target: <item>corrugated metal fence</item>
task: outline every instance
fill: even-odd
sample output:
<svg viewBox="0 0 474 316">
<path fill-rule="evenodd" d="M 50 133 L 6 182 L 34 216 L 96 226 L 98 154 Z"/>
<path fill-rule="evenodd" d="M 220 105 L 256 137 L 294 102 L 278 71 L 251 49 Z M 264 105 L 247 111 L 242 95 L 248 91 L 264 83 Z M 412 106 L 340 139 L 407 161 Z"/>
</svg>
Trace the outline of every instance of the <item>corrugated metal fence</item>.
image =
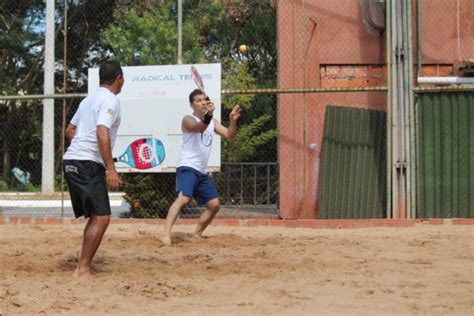
<svg viewBox="0 0 474 316">
<path fill-rule="evenodd" d="M 443 93 L 420 93 L 417 99 L 418 103 L 417 110 L 418 127 L 417 140 L 417 181 L 418 189 L 417 206 L 418 212 L 417 217 L 421 218 L 440 217 L 444 218 L 459 217 L 474 217 L 474 93 L 470 92 L 454 93 Z"/>
<path fill-rule="evenodd" d="M 325 115 L 320 198 L 319 218 L 381 218 L 386 217 L 386 198 L 387 194 L 386 185 L 386 113 L 382 111 L 378 111 L 344 107 L 327 106 Z"/>
</svg>

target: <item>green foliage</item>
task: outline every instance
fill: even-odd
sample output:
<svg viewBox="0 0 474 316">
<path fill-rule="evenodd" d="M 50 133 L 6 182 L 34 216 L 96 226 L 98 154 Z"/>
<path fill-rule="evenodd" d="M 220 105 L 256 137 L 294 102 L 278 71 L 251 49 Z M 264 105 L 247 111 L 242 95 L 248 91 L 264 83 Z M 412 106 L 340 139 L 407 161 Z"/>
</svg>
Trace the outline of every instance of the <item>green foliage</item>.
<svg viewBox="0 0 474 316">
<path fill-rule="evenodd" d="M 38 62 L 42 52 L 41 43 L 43 36 L 37 29 L 39 25 L 44 17 L 44 4 L 40 1 L 26 0 L 14 3 L 4 4 L 0 10 L 2 18 L 2 36 L 0 36 L 0 57 L 2 61 L 2 67 L 0 67 L 0 92 L 7 94 L 16 93 L 23 90 L 23 92 L 34 93 L 40 91 L 40 82 L 41 78 L 39 76 L 42 65 Z"/>
<path fill-rule="evenodd" d="M 31 182 L 25 185 L 24 185 L 20 183 L 15 179 L 14 180 L 10 186 L 7 182 L 8 181 L 0 180 L 0 192 L 38 192 L 42 191 L 40 187 L 33 184 Z"/>
<path fill-rule="evenodd" d="M 177 60 L 177 14 L 176 1 L 150 0 L 105 0 L 99 1 L 79 0 L 68 2 L 67 63 L 68 67 L 67 92 L 85 92 L 87 88 L 87 68 L 96 67 L 103 58 L 119 59 L 124 65 L 148 65 L 175 64 Z M 224 1 L 183 1 L 183 63 L 199 63 L 218 62 L 222 64 L 223 89 L 275 87 L 276 82 L 276 14 L 275 1 L 245 0 L 228 0 Z M 0 70 L 0 92 L 4 94 L 26 93 L 39 94 L 43 92 L 43 57 L 45 0 L 23 0 L 18 2 L 0 1 L 3 28 L 0 43 L 3 66 Z M 275 96 L 236 94 L 223 96 L 223 124 L 228 125 L 228 113 L 235 104 L 239 104 L 244 110 L 240 120 L 237 138 L 233 143 L 223 143 L 223 161 L 276 161 L 276 100 Z M 4 171 L 3 178 L 10 187 L 15 184 L 8 171 L 15 165 L 32 173 L 32 183 L 39 183 L 41 178 L 42 118 L 42 108 L 39 101 L 21 102 L 9 101 L 0 103 L 0 141 L 2 145 L 4 158 L 1 162 Z M 61 24 L 64 2 L 58 1 L 56 5 L 56 62 L 62 65 L 64 53 L 63 42 L 65 34 Z M 72 99 L 67 102 L 67 121 L 77 109 L 79 99 Z M 63 101 L 58 99 L 55 103 L 55 122 L 61 122 Z M 58 92 L 62 90 L 63 72 L 58 66 L 55 76 Z M 238 53 L 238 47 L 241 43 L 249 46 L 249 51 L 245 54 Z M 60 128 L 55 128 L 55 144 L 60 144 Z M 60 173 L 61 164 L 58 158 L 56 165 L 56 174 Z M 62 155 L 59 145 L 55 157 Z M 169 205 L 168 201 L 158 203 Z"/>
<path fill-rule="evenodd" d="M 139 12 L 133 8 L 128 10 L 118 12 L 116 19 L 104 32 L 102 43 L 111 50 L 115 59 L 119 60 L 126 65 L 149 65 L 172 64 L 176 63 L 177 59 L 177 35 L 176 18 L 173 14 L 172 7 L 164 4 L 153 8 L 151 11 L 145 11 Z M 200 41 L 199 36 L 197 34 L 192 20 L 183 22 L 183 51 L 185 52 L 183 58 L 189 62 L 195 63 L 204 61 L 204 54 L 203 50 L 193 44 Z"/>
<path fill-rule="evenodd" d="M 155 13 L 145 13 L 140 17 L 134 9 L 126 13 L 118 16 L 115 23 L 111 25 L 104 33 L 102 42 L 111 49 L 115 59 L 119 60 L 126 65 L 146 65 L 166 63 L 170 63 L 175 55 L 175 49 L 172 43 L 176 41 L 176 36 L 171 30 L 175 28 L 172 22 L 168 17 L 170 15 L 160 7 Z"/>
<path fill-rule="evenodd" d="M 137 218 L 162 218 L 166 217 L 169 208 L 174 201 L 174 195 L 169 193 L 174 191 L 175 183 L 175 174 L 165 173 L 161 173 L 159 174 L 125 174 L 121 176 L 122 188 L 126 194 L 124 198 L 131 206 L 131 216 Z M 169 191 L 171 187 L 173 190 Z"/>
<path fill-rule="evenodd" d="M 4 180 L 0 180 L 0 192 L 5 192 L 9 190 L 8 185 Z"/>
<path fill-rule="evenodd" d="M 277 138 L 276 125 L 276 100 L 268 96 L 260 95 L 259 96 L 248 94 L 231 94 L 223 96 L 223 108 L 229 110 L 224 113 L 229 112 L 236 104 L 240 105 L 243 110 L 243 114 L 238 123 L 239 126 L 235 140 L 229 143 L 225 141 L 222 142 L 223 154 L 223 161 L 234 162 L 243 161 L 247 162 L 252 161 L 276 161 L 276 142 Z M 248 60 L 232 59 L 230 62 L 226 62 L 228 67 L 223 80 L 223 84 L 224 88 L 235 89 L 247 89 L 256 87 L 256 79 L 250 75 Z M 223 115 L 222 121 L 226 126 L 229 122 L 227 116 Z M 273 156 L 268 156 L 269 153 L 274 153 Z"/>
<path fill-rule="evenodd" d="M 62 191 L 68 191 L 68 185 L 66 180 L 61 173 L 57 174 L 56 174 L 54 183 L 55 191 L 61 192 Z"/>
<path fill-rule="evenodd" d="M 10 101 L 5 105 L 0 107 L 0 142 L 2 140 L 4 159 L 2 159 L 4 172 L 3 177 L 10 185 L 15 181 L 10 171 L 15 166 L 31 173 L 31 181 L 36 184 L 41 178 L 41 145 L 42 126 L 41 122 L 42 116 L 41 107 L 38 106 L 39 101 L 29 102 L 21 102 Z"/>
<path fill-rule="evenodd" d="M 276 81 L 276 12 L 269 2 L 252 0 L 243 1 L 184 1 L 183 6 L 183 63 L 199 63 L 218 62 L 222 64 L 223 89 L 246 89 L 261 86 L 274 86 Z M 115 11 L 115 19 L 103 33 L 102 43 L 111 53 L 113 57 L 126 65 L 148 65 L 175 64 L 177 60 L 177 15 L 175 3 L 152 0 L 145 2 L 131 1 L 120 1 Z M 222 160 L 234 162 L 245 161 L 276 161 L 276 99 L 266 96 L 258 96 L 246 94 L 235 94 L 223 96 L 223 110 L 222 123 L 227 126 L 229 122 L 228 114 L 237 103 L 243 110 L 236 138 L 233 142 L 223 142 Z M 173 193 L 162 188 L 174 188 L 175 183 L 174 174 L 127 174 L 123 176 L 124 183 L 125 199 L 130 203 L 132 217 L 164 217 L 174 198 Z M 247 44 L 250 48 L 248 54 L 242 55 L 236 50 L 240 44 Z M 271 158 L 262 148 L 274 153 Z"/>
<path fill-rule="evenodd" d="M 249 75 L 248 65 L 245 61 L 241 62 L 237 60 L 231 60 L 228 64 L 228 70 L 224 72 L 224 77 L 222 83 L 223 89 L 248 89 L 256 87 L 256 80 Z M 255 95 L 245 94 L 233 94 L 231 95 L 224 95 L 223 100 L 223 107 L 227 109 L 232 109 L 237 103 L 244 111 L 250 108 L 255 98 Z"/>
<path fill-rule="evenodd" d="M 21 1 L 1 1 L 0 10 L 2 30 L 0 38 L 0 58 L 2 62 L 0 69 L 0 94 L 42 94 L 44 73 L 45 5 L 45 0 L 23 0 Z M 3 170 L 3 177 L 10 186 L 15 184 L 9 171 L 15 166 L 30 172 L 32 183 L 39 183 L 41 178 L 42 132 L 43 108 L 40 101 L 26 101 L 9 100 L 0 103 L 0 140 L 3 158 L 0 162 Z M 87 74 L 87 68 L 93 65 L 96 60 L 102 58 L 101 48 L 97 45 L 100 34 L 104 26 L 108 24 L 112 17 L 113 0 L 93 1 L 68 1 L 68 65 L 70 77 L 68 81 L 69 90 L 76 92 L 84 91 L 87 87 L 82 84 Z M 55 43 L 56 61 L 62 64 L 63 52 L 63 35 L 61 23 L 64 1 L 56 2 L 56 36 Z M 62 72 L 58 67 L 55 77 L 55 83 L 63 83 Z M 59 145 L 60 128 L 55 128 L 55 142 Z M 61 109 L 56 101 L 55 114 L 60 113 Z M 33 187 L 28 188 L 19 187 L 18 190 L 37 190 Z M 56 173 L 59 172 L 60 163 L 56 163 Z M 72 100 L 68 103 L 77 103 L 78 100 Z M 59 150 L 57 157 L 61 156 Z M 57 91 L 62 88 L 57 87 Z"/>
<path fill-rule="evenodd" d="M 41 190 L 41 188 L 39 186 L 35 186 L 32 182 L 29 183 L 25 185 L 21 184 L 17 184 L 15 188 L 11 191 L 20 192 L 40 192 Z"/>
<path fill-rule="evenodd" d="M 277 136 L 277 131 L 274 129 L 263 131 L 262 130 L 266 123 L 273 119 L 268 115 L 263 115 L 253 120 L 250 124 L 242 126 L 238 129 L 237 134 L 234 141 L 230 142 L 224 142 L 223 145 L 224 149 L 223 151 L 224 161 L 235 162 L 254 161 L 253 156 L 254 158 L 258 149 L 263 145 L 275 140 Z"/>
<path fill-rule="evenodd" d="M 273 1 L 249 0 L 223 1 L 219 6 L 217 3 L 211 4 L 212 1 L 199 1 L 195 8 L 185 8 L 194 16 L 198 16 L 205 12 L 209 12 L 209 23 L 198 23 L 199 34 L 205 34 L 203 46 L 207 48 L 207 53 L 211 61 L 223 63 L 223 69 L 227 69 L 226 57 L 248 61 L 249 76 L 255 78 L 258 85 L 266 85 L 269 81 L 274 85 L 276 81 L 276 63 L 277 59 L 276 40 L 276 8 Z M 244 56 L 238 52 L 238 48 L 242 44 L 249 46 L 249 50 Z"/>
</svg>

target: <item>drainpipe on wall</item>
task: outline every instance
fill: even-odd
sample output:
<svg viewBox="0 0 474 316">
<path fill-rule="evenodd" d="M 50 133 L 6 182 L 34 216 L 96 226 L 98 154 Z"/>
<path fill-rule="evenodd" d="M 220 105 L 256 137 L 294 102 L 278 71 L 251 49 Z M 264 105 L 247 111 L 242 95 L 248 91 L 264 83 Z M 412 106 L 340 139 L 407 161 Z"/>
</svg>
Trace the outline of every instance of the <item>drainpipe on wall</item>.
<svg viewBox="0 0 474 316">
<path fill-rule="evenodd" d="M 391 186 L 392 194 L 392 218 L 410 218 L 412 214 L 411 212 L 413 192 L 411 193 L 412 188 L 411 175 L 412 148 L 413 132 L 413 78 L 412 74 L 413 70 L 412 64 L 413 60 L 411 44 L 412 37 L 411 20 L 411 0 L 401 0 L 399 1 L 391 1 L 391 31 L 386 35 L 390 37 L 391 50 L 389 57 L 391 61 L 391 79 L 389 89 L 391 100 L 391 111 L 390 115 L 391 123 L 391 178 L 392 182 Z"/>
<path fill-rule="evenodd" d="M 421 0 L 417 0 L 417 7 L 416 5 L 417 13 L 417 72 L 418 76 L 421 76 L 422 66 L 422 21 L 422 9 Z"/>
<path fill-rule="evenodd" d="M 407 38 L 407 56 L 408 78 L 406 78 L 407 84 L 407 89 L 408 101 L 407 99 L 409 129 L 408 130 L 408 154 L 407 187 L 407 192 L 409 207 L 406 214 L 407 218 L 416 218 L 417 194 L 416 178 L 417 172 L 416 154 L 415 111 L 414 93 L 413 88 L 414 84 L 413 65 L 413 45 L 412 12 L 412 4 L 410 0 L 408 0 L 405 6 Z"/>
<path fill-rule="evenodd" d="M 387 136 L 387 179 L 386 183 L 387 187 L 387 204 L 386 206 L 387 218 L 392 218 L 392 95 L 393 91 L 392 86 L 392 41 L 391 37 L 392 27 L 392 7 L 388 2 L 386 5 L 386 40 L 387 72 L 387 89 L 388 87 L 387 96 L 387 132 L 386 130 Z"/>
<path fill-rule="evenodd" d="M 417 78 L 419 84 L 437 84 L 441 85 L 462 84 L 474 84 L 474 77 L 457 77 L 451 76 L 449 77 L 418 77 L 418 80 Z"/>
</svg>

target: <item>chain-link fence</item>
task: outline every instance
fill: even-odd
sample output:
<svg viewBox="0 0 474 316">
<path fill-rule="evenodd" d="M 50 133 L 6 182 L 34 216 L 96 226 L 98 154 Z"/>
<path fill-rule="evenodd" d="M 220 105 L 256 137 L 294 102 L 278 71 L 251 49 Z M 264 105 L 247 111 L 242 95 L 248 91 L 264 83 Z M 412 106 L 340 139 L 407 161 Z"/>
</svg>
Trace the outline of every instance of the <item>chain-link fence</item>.
<svg viewBox="0 0 474 316">
<path fill-rule="evenodd" d="M 222 141 L 221 170 L 211 175 L 220 194 L 222 207 L 219 216 L 229 217 L 342 218 L 391 217 L 392 168 L 391 113 L 387 92 L 391 74 L 387 61 L 393 14 L 386 15 L 391 1 L 314 0 L 298 2 L 281 0 L 209 1 L 183 1 L 181 35 L 178 30 L 179 2 L 158 0 L 54 1 L 3 1 L 0 8 L 2 35 L 2 58 L 4 66 L 0 71 L 0 83 L 3 96 L 25 95 L 29 98 L 4 97 L 0 102 L 2 155 L 0 186 L 3 214 L 21 214 L 26 211 L 44 214 L 72 215 L 69 201 L 61 170 L 61 159 L 66 146 L 64 129 L 87 92 L 89 68 L 97 67 L 102 60 L 112 58 L 120 61 L 123 66 L 160 65 L 210 63 L 222 64 L 222 123 L 227 126 L 229 113 L 234 104 L 242 105 L 243 112 L 235 142 Z M 459 75 L 462 68 L 466 74 L 473 68 L 468 59 L 473 58 L 472 4 L 469 0 L 449 1 L 422 0 L 412 2 L 413 38 L 414 74 L 425 76 Z M 175 173 L 123 173 L 121 192 L 111 194 L 112 213 L 117 216 L 164 217 L 175 196 Z M 45 55 L 45 36 L 48 28 L 46 4 L 54 4 L 54 98 L 47 99 L 54 103 L 53 115 L 45 114 L 42 93 L 50 94 L 44 83 L 48 70 Z M 193 202 L 182 213 L 182 217 L 196 217 L 203 210 Z M 45 170 L 52 158 L 53 181 L 45 181 Z M 53 131 L 46 139 L 44 128 L 51 119 Z M 439 33 L 438 21 L 446 24 Z M 182 50 L 178 50 L 180 37 Z"/>
<path fill-rule="evenodd" d="M 276 15 L 276 1 L 223 2 L 219 1 L 198 2 L 186 1 L 182 4 L 182 54 L 177 49 L 178 34 L 177 19 L 179 9 L 177 1 L 21 1 L 3 1 L 1 8 L 3 37 L 2 56 L 6 66 L 2 71 L 2 94 L 9 95 L 69 94 L 79 96 L 53 99 L 2 99 L 2 191 L 5 200 L 3 214 L 21 214 L 25 207 L 35 209 L 35 214 L 57 214 L 72 215 L 67 192 L 61 169 L 62 156 L 69 143 L 63 141 L 65 128 L 87 91 L 88 69 L 99 65 L 102 60 L 112 58 L 120 61 L 123 66 L 158 65 L 176 64 L 180 57 L 183 64 L 206 63 L 220 63 L 222 67 L 222 84 L 225 89 L 276 87 L 277 78 Z M 239 121 L 239 130 L 235 141 L 229 144 L 222 143 L 221 172 L 213 173 L 212 177 L 222 198 L 221 216 L 276 216 L 278 204 L 277 125 L 277 108 L 275 95 L 225 94 L 222 101 L 222 123 L 228 126 L 228 116 L 234 104 L 240 104 L 245 113 Z M 175 173 L 132 174 L 122 174 L 121 193 L 112 194 L 111 203 L 114 214 L 118 216 L 164 217 L 175 196 Z M 45 38 L 50 26 L 47 22 L 48 9 L 55 13 L 52 27 L 54 34 L 53 55 L 45 53 Z M 54 161 L 54 182 L 51 189 L 45 181 L 44 164 L 48 160 Z M 193 202 L 181 215 L 195 218 L 202 210 Z M 54 91 L 47 91 L 43 83 L 46 75 L 54 74 Z M 54 103 L 54 117 L 44 117 L 45 102 Z M 49 131 L 42 130 L 50 122 L 54 122 Z M 248 51 L 238 50 L 241 45 L 248 46 Z M 53 60 L 53 71 L 45 66 Z M 53 152 L 42 151 L 52 144 Z M 46 132 L 54 132 L 52 136 L 46 136 Z M 12 192 L 29 192 L 19 195 Z M 57 195 L 64 190 L 64 196 Z"/>
<path fill-rule="evenodd" d="M 468 0 L 444 1 L 435 1 L 424 0 L 418 2 L 418 11 L 416 29 L 416 68 L 417 84 L 415 98 L 415 133 L 414 137 L 416 152 L 414 160 L 416 190 L 415 201 L 415 216 L 421 218 L 440 217 L 444 218 L 461 217 L 473 217 L 474 199 L 473 185 L 474 177 L 473 165 L 474 157 L 472 151 L 473 143 L 469 135 L 473 135 L 473 129 L 469 123 L 474 119 L 474 95 L 472 86 L 474 82 L 474 3 Z"/>
</svg>

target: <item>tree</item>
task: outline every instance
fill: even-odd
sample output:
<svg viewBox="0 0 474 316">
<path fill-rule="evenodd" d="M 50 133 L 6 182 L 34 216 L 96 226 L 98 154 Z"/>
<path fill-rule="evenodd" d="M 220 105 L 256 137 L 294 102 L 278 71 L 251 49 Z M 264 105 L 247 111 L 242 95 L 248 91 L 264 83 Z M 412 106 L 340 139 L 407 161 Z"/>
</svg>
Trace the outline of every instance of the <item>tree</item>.
<svg viewBox="0 0 474 316">
<path fill-rule="evenodd" d="M 175 1 L 151 0 L 77 0 L 68 2 L 67 53 L 67 93 L 87 91 L 87 68 L 96 67 L 103 58 L 116 58 L 128 65 L 153 64 L 174 64 L 177 58 L 176 45 L 176 32 L 177 10 Z M 220 62 L 223 66 L 223 88 L 274 87 L 276 80 L 276 15 L 274 1 L 245 0 L 241 1 L 184 1 L 183 15 L 183 58 L 186 63 Z M 45 4 L 44 0 L 0 0 L 0 40 L 2 67 L 0 71 L 0 86 L 2 94 L 41 94 L 43 90 L 43 59 Z M 34 181 L 40 181 L 42 118 L 41 101 L 0 101 L 0 137 L 4 178 L 8 179 L 11 167 L 18 165 L 32 171 Z M 222 120 L 226 123 L 228 110 L 238 102 L 246 111 L 240 122 L 239 143 L 246 144 L 244 149 L 236 145 L 224 146 L 224 160 L 241 161 L 265 161 L 270 156 L 263 154 L 266 148 L 276 156 L 276 142 L 271 131 L 276 129 L 275 96 L 251 95 L 226 95 L 223 100 L 224 114 Z M 64 21 L 64 2 L 60 1 L 56 3 L 56 93 L 63 92 Z M 71 98 L 68 102 L 68 119 L 73 115 L 80 100 Z M 61 100 L 57 100 L 55 109 L 56 123 L 62 120 Z M 239 54 L 237 47 L 244 42 L 251 48 L 246 55 Z M 60 149 L 58 145 L 56 168 L 59 173 Z M 59 145 L 60 129 L 56 128 L 56 140 Z"/>
<path fill-rule="evenodd" d="M 10 1 L 3 1 L 0 13 L 0 22 L 2 35 L 0 41 L 2 66 L 0 70 L 0 85 L 1 93 L 5 95 L 12 94 L 31 94 L 40 93 L 42 74 L 43 48 L 44 36 L 39 30 L 41 21 L 44 20 L 44 6 L 43 1 L 30 0 L 18 2 Z M 28 101 L 7 100 L 0 103 L 0 138 L 3 156 L 2 164 L 4 181 L 12 185 L 13 181 L 10 171 L 13 166 L 25 167 L 37 164 L 39 160 L 37 143 L 40 139 L 41 122 L 38 118 L 39 110 L 38 101 L 26 102 Z"/>
<path fill-rule="evenodd" d="M 276 12 L 272 2 L 248 0 L 244 1 L 185 1 L 183 7 L 183 63 L 221 62 L 223 71 L 223 88 L 249 88 L 275 86 L 276 80 Z M 115 13 L 116 19 L 104 32 L 102 43 L 108 48 L 113 56 L 127 65 L 151 65 L 174 64 L 177 59 L 176 3 L 153 0 L 137 2 L 123 1 L 122 5 L 118 5 Z M 225 114 L 237 103 L 247 111 L 241 122 L 237 138 L 240 144 L 227 146 L 224 142 L 224 159 L 230 161 L 255 161 L 276 160 L 276 123 L 275 98 L 267 96 L 240 95 L 224 96 L 223 105 Z M 273 144 L 270 149 L 275 153 L 271 158 L 263 157 L 258 149 L 269 145 Z M 240 54 L 237 49 L 240 43 L 250 43 L 250 51 L 244 55 Z M 223 115 L 222 120 L 226 123 L 228 115 Z"/>
<path fill-rule="evenodd" d="M 197 27 L 200 34 L 205 34 L 202 46 L 206 48 L 206 56 L 213 62 L 221 62 L 223 70 L 223 89 L 265 88 L 276 86 L 276 9 L 274 1 L 245 0 L 241 1 L 228 0 L 214 2 L 220 4 L 209 9 L 207 2 L 201 2 L 195 7 L 190 6 L 186 10 L 190 16 L 196 16 L 201 12 L 210 12 L 206 17 L 206 23 L 199 23 Z M 276 161 L 276 97 L 268 95 L 252 95 L 237 94 L 233 95 L 225 95 L 223 101 L 224 113 L 222 117 L 223 122 L 227 123 L 227 112 L 236 104 L 241 105 L 245 111 L 239 123 L 239 128 L 236 141 L 232 143 L 223 143 L 223 153 L 224 161 Z M 241 54 L 237 49 L 242 43 L 250 47 L 246 54 Z"/>
<path fill-rule="evenodd" d="M 113 57 L 119 60 L 128 66 L 139 65 L 158 65 L 175 64 L 177 60 L 177 52 L 176 9 L 174 4 L 164 4 L 159 1 L 155 1 L 153 8 L 148 9 L 147 6 L 133 7 L 125 6 L 118 6 L 115 14 L 116 18 L 113 24 L 104 32 L 103 37 L 102 44 L 108 48 Z M 205 61 L 204 50 L 198 45 L 201 41 L 196 33 L 194 22 L 190 20 L 183 23 L 183 42 L 184 60 L 191 63 L 199 63 Z"/>
<path fill-rule="evenodd" d="M 276 55 L 275 32 L 276 27 L 275 10 L 267 4 L 256 1 L 249 1 L 220 3 L 219 1 L 183 1 L 183 63 L 221 62 L 223 71 L 223 88 L 254 88 L 258 85 L 275 86 Z M 175 64 L 177 60 L 177 8 L 174 2 L 152 0 L 148 1 L 120 1 L 114 13 L 115 19 L 103 33 L 101 44 L 109 50 L 110 55 L 127 65 L 154 65 Z M 241 120 L 236 142 L 223 144 L 223 161 L 276 161 L 276 128 L 275 99 L 266 96 L 242 95 L 230 95 L 223 98 L 223 123 L 228 124 L 228 113 L 235 104 L 239 104 L 246 112 Z M 174 174 L 127 174 L 123 176 L 127 200 L 132 206 L 132 215 L 142 217 L 165 216 L 173 195 L 158 189 L 163 185 L 174 183 Z M 237 51 L 238 43 L 252 42 L 250 53 L 244 56 Z M 266 146 L 274 146 L 274 156 L 270 159 L 259 151 Z"/>
</svg>

